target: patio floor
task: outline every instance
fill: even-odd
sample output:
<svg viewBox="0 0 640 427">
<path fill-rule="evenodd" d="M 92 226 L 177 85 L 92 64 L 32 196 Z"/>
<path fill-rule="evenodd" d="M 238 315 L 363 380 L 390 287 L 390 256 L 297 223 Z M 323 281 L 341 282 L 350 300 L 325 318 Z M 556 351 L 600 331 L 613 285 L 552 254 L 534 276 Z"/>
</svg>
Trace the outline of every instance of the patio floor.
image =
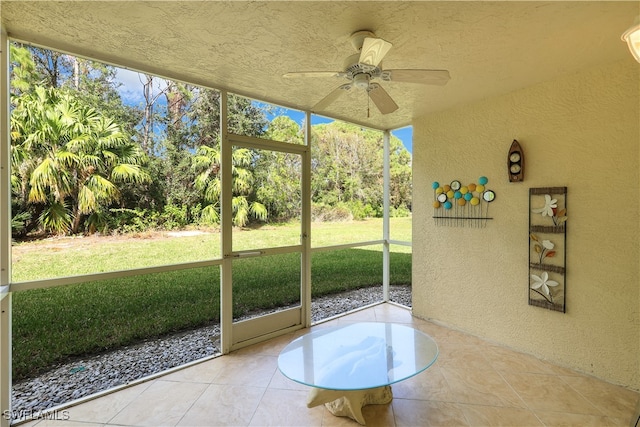
<svg viewBox="0 0 640 427">
<path fill-rule="evenodd" d="M 394 322 L 408 324 L 432 336 L 438 344 L 440 352 L 437 362 L 424 372 L 392 386 L 394 398 L 391 404 L 366 406 L 363 411 L 368 426 L 544 426 L 629 426 L 640 394 L 572 371 L 447 328 L 412 317 L 409 310 L 392 304 L 382 304 L 312 327 L 321 328 L 347 322 L 362 321 Z M 356 422 L 346 418 L 333 416 L 324 406 L 307 408 L 305 403 L 309 388 L 293 382 L 283 376 L 277 369 L 277 357 L 281 349 L 294 338 L 309 330 L 303 330 L 212 359 L 60 411 L 55 415 L 66 420 L 43 420 L 28 422 L 22 426 L 274 426 L 359 426 Z"/>
</svg>

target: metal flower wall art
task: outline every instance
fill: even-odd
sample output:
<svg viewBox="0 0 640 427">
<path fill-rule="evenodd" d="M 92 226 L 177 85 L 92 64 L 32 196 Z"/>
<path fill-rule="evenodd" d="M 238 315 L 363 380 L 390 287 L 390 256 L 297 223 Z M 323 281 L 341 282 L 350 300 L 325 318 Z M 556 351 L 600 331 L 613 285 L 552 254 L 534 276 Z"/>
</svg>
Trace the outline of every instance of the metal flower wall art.
<svg viewBox="0 0 640 427">
<path fill-rule="evenodd" d="M 531 274 L 531 280 L 532 282 L 530 288 L 539 294 L 550 303 L 553 303 L 553 293 L 549 287 L 555 287 L 560 284 L 556 281 L 549 279 L 548 271 L 544 271 L 541 275 Z M 549 240 L 540 240 L 535 234 L 531 233 L 530 237 L 532 242 L 534 243 L 534 250 L 539 255 L 538 264 L 542 266 L 544 258 L 554 258 L 557 252 L 554 250 L 555 244 Z"/>
<path fill-rule="evenodd" d="M 567 220 L 566 197 L 567 191 L 566 187 L 530 188 L 529 241 L 529 304 L 557 311 L 565 312 L 566 276 L 566 224 Z"/>
<path fill-rule="evenodd" d="M 467 226 L 475 228 L 481 227 L 485 227 L 488 220 L 493 219 L 488 216 L 489 204 L 495 200 L 496 194 L 487 187 L 488 181 L 488 177 L 480 176 L 477 181 L 464 185 L 459 180 L 454 180 L 449 184 L 442 185 L 437 181 L 432 183 L 433 195 L 434 220 L 436 225 L 455 226 Z"/>
<path fill-rule="evenodd" d="M 545 271 L 539 276 L 531 273 L 531 278 L 533 282 L 530 289 L 537 293 L 550 303 L 553 303 L 553 294 L 549 287 L 555 287 L 559 285 L 558 281 L 549 280 L 549 274 Z"/>
<path fill-rule="evenodd" d="M 531 210 L 535 213 L 540 213 L 543 217 L 546 216 L 550 217 L 555 227 L 561 226 L 567 219 L 566 213 L 566 209 L 558 210 L 557 199 L 552 199 L 550 194 L 544 194 L 545 201 L 545 205 L 541 208 Z"/>
<path fill-rule="evenodd" d="M 555 244 L 549 240 L 544 240 L 540 241 L 540 239 L 533 233 L 529 236 L 534 243 L 534 248 L 535 252 L 539 254 L 539 264 L 542 264 L 544 258 L 548 257 L 550 258 L 556 256 L 556 251 L 554 251 Z"/>
</svg>

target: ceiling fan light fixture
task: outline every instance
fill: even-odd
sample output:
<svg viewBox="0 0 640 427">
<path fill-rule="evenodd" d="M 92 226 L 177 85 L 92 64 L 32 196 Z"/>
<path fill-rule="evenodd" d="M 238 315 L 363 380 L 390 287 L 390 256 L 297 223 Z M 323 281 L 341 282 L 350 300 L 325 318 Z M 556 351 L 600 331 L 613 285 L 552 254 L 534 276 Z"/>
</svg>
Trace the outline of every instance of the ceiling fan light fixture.
<svg viewBox="0 0 640 427">
<path fill-rule="evenodd" d="M 633 25 L 626 31 L 622 35 L 621 39 L 627 43 L 630 51 L 636 61 L 640 63 L 640 15 L 635 20 Z"/>
<path fill-rule="evenodd" d="M 356 88 L 368 90 L 370 82 L 370 77 L 368 74 L 362 73 L 354 75 L 353 80 L 353 84 Z"/>
</svg>

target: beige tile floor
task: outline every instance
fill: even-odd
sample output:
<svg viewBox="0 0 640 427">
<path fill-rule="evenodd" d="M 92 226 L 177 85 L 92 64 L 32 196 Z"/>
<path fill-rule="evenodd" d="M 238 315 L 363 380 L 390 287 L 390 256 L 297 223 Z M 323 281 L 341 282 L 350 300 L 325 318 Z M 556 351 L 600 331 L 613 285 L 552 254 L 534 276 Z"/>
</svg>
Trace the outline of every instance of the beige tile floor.
<svg viewBox="0 0 640 427">
<path fill-rule="evenodd" d="M 426 371 L 393 386 L 394 399 L 391 404 L 366 406 L 363 412 L 368 426 L 629 426 L 639 394 L 630 390 L 604 382 L 438 325 L 411 317 L 410 311 L 392 304 L 382 304 L 315 326 L 320 328 L 353 321 L 382 321 L 408 324 L 431 335 L 438 344 L 441 353 L 436 363 Z M 148 381 L 66 409 L 65 420 L 43 420 L 30 422 L 24 425 L 41 427 L 128 426 L 359 426 L 356 422 L 346 418 L 334 416 L 323 407 L 306 408 L 306 396 L 309 388 L 288 380 L 277 370 L 277 356 L 282 348 L 305 330 L 270 340 Z"/>
</svg>

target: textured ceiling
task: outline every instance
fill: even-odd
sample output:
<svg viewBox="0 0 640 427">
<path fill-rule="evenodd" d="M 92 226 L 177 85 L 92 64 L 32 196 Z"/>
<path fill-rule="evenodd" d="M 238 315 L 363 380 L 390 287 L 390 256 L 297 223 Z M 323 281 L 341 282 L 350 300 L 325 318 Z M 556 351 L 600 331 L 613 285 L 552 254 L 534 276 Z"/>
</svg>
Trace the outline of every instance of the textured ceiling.
<svg viewBox="0 0 640 427">
<path fill-rule="evenodd" d="M 355 52 L 349 41 L 349 34 L 366 28 L 394 45 L 382 63 L 384 69 L 406 68 L 449 69 L 452 78 L 446 86 L 428 86 L 410 83 L 388 82 L 381 83 L 400 107 L 396 112 L 383 116 L 371 104 L 371 117 L 367 118 L 367 100 L 364 92 L 351 89 L 322 114 L 381 129 L 392 129 L 404 126 L 426 113 L 500 94 L 599 64 L 631 58 L 620 36 L 640 13 L 640 2 L 456 2 L 437 1 L 425 2 L 301 1 L 295 2 L 193 1 L 171 2 L 113 1 L 0 1 L 1 23 L 10 37 L 127 67 L 193 83 L 223 89 L 286 106 L 309 110 L 330 91 L 346 81 L 334 78 L 284 79 L 285 72 L 315 70 L 342 71 L 343 59 Z"/>
</svg>

